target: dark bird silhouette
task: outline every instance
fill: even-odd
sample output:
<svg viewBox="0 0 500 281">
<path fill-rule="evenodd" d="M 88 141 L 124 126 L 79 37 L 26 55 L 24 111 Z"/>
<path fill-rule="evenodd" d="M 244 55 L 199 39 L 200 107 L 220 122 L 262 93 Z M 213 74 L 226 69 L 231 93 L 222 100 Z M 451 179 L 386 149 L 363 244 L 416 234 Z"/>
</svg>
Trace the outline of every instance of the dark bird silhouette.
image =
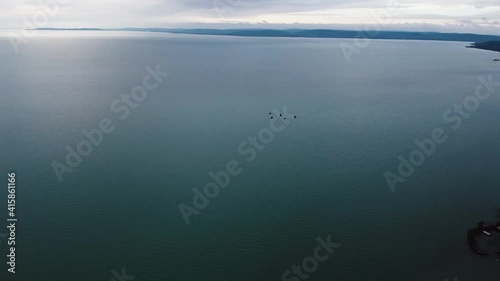
<svg viewBox="0 0 500 281">
<path fill-rule="evenodd" d="M 298 116 L 294 115 L 294 119 L 298 118 L 296 117 Z"/>
<path fill-rule="evenodd" d="M 282 114 L 280 114 L 280 117 L 282 117 Z"/>
<path fill-rule="evenodd" d="M 271 115 L 270 119 L 274 119 L 273 115 L 272 117 Z"/>
</svg>

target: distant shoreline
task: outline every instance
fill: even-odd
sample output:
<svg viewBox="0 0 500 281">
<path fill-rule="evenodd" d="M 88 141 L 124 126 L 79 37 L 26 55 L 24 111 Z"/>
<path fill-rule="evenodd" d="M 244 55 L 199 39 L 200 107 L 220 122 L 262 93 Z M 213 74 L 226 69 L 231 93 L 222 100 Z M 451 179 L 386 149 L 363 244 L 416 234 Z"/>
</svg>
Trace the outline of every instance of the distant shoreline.
<svg viewBox="0 0 500 281">
<path fill-rule="evenodd" d="M 243 37 L 263 37 L 286 38 L 321 38 L 354 39 L 376 39 L 399 40 L 415 40 L 438 41 L 475 42 L 500 41 L 500 36 L 465 33 L 450 33 L 428 32 L 381 31 L 372 33 L 363 31 L 319 29 L 314 30 L 296 29 L 285 30 L 269 29 L 180 29 L 158 28 L 130 28 L 110 29 L 88 28 L 40 28 L 34 30 L 71 31 L 127 31 L 154 32 L 178 34 L 207 35 L 217 35 Z"/>
<path fill-rule="evenodd" d="M 500 41 L 487 41 L 489 42 L 475 43 L 474 43 L 467 47 L 469 48 L 473 48 L 478 49 L 491 51 L 500 52 Z"/>
</svg>

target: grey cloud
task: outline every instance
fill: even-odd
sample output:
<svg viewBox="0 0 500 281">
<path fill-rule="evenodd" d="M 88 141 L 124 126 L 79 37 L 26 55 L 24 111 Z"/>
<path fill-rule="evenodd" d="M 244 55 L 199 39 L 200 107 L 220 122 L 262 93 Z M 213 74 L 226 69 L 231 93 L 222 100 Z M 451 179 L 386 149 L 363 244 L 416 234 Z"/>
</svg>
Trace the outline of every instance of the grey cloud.
<svg viewBox="0 0 500 281">
<path fill-rule="evenodd" d="M 273 15 L 286 15 L 288 20 L 286 27 L 295 26 L 299 27 L 307 25 L 311 17 L 328 18 L 333 21 L 347 13 L 354 18 L 358 14 L 356 9 L 379 9 L 387 7 L 389 3 L 396 0 L 72 0 L 62 8 L 62 14 L 51 20 L 51 26 L 58 27 L 79 27 L 83 26 L 94 27 L 172 27 L 192 26 L 203 27 L 209 22 L 213 24 L 236 23 L 240 26 L 262 24 L 262 20 L 270 22 Z M 495 20 L 500 19 L 500 0 L 400 0 L 405 12 L 394 16 L 395 24 L 405 25 L 405 22 L 421 22 L 421 26 L 430 26 L 434 23 L 446 21 L 446 26 L 476 26 L 483 25 L 482 21 L 488 21 L 495 25 Z M 19 10 L 26 5 L 38 6 L 49 0 L 0 1 L 0 16 L 2 20 L 0 28 L 17 27 L 23 25 Z M 467 5 L 471 7 L 467 14 L 450 15 L 449 9 L 460 5 Z M 425 4 L 439 7 L 427 13 L 414 7 Z M 217 14 L 216 8 L 224 9 L 224 18 Z M 355 25 L 364 23 L 362 18 L 355 22 L 349 23 Z M 250 22 L 251 17 L 259 16 L 257 22 Z M 447 13 L 441 12 L 439 8 L 448 9 Z M 29 13 L 33 10 L 28 9 L 23 13 Z M 325 22 L 325 24 L 336 24 L 333 22 Z"/>
</svg>

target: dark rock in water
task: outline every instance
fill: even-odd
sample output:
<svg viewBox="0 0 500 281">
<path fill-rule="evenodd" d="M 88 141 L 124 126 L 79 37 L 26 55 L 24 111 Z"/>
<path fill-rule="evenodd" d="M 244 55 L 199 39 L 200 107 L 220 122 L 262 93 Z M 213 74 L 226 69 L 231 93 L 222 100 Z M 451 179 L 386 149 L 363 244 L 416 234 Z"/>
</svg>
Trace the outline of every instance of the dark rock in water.
<svg viewBox="0 0 500 281">
<path fill-rule="evenodd" d="M 495 224 L 487 225 L 483 221 L 478 223 L 477 227 L 468 231 L 467 236 L 467 241 L 469 246 L 472 251 L 479 255 L 487 255 L 490 253 L 500 253 L 500 221 Z"/>
</svg>

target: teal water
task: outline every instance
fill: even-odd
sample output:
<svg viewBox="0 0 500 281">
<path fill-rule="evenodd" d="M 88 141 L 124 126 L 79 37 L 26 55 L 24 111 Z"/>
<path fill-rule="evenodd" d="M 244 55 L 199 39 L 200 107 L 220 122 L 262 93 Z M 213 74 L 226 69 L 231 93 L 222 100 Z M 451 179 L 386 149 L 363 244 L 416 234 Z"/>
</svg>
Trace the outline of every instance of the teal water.
<svg viewBox="0 0 500 281">
<path fill-rule="evenodd" d="M 466 245 L 466 231 L 481 220 L 493 221 L 493 209 L 499 207 L 500 89 L 455 131 L 447 130 L 449 139 L 409 178 L 392 193 L 382 174 L 397 169 L 399 155 L 407 156 L 415 147 L 414 138 L 428 138 L 435 127 L 448 128 L 441 115 L 476 91 L 479 75 L 494 74 L 498 82 L 498 63 L 491 62 L 498 54 L 464 48 L 465 43 L 409 41 L 374 41 L 348 64 L 339 47 L 340 42 L 354 43 L 350 40 L 239 38 L 133 33 L 42 33 L 20 48 L 19 55 L 13 52 L 6 37 L 0 37 L 0 87 L 1 181 L 6 183 L 7 171 L 16 171 L 18 183 L 17 275 L 6 275 L 6 240 L 0 241 L 1 280 L 43 281 L 78 280 L 110 280 L 114 269 L 136 276 L 135 280 L 224 280 L 253 281 L 282 280 L 282 273 L 314 253 L 316 238 L 329 236 L 340 246 L 307 280 L 416 280 L 493 280 L 498 280 L 500 265 L 493 256 L 484 259 L 471 253 Z M 117 128 L 60 183 L 50 165 L 54 161 L 64 162 L 66 145 L 74 146 L 83 139 L 81 131 L 97 128 L 101 118 L 111 118 Z M 201 189 L 210 181 L 209 172 L 223 170 L 230 159 L 240 162 L 243 171 L 186 226 L 177 206 L 181 203 L 191 204 L 193 188 Z M 111 102 L 141 83 L 147 66 L 158 65 L 171 75 L 122 121 L 110 109 Z M 286 105 L 289 112 L 298 116 L 249 163 L 238 152 L 237 146 L 269 125 L 268 112 Z M 6 206 L 1 206 L 1 226 L 6 220 Z M 6 189 L 0 189 L 0 197 L 6 199 Z"/>
</svg>

